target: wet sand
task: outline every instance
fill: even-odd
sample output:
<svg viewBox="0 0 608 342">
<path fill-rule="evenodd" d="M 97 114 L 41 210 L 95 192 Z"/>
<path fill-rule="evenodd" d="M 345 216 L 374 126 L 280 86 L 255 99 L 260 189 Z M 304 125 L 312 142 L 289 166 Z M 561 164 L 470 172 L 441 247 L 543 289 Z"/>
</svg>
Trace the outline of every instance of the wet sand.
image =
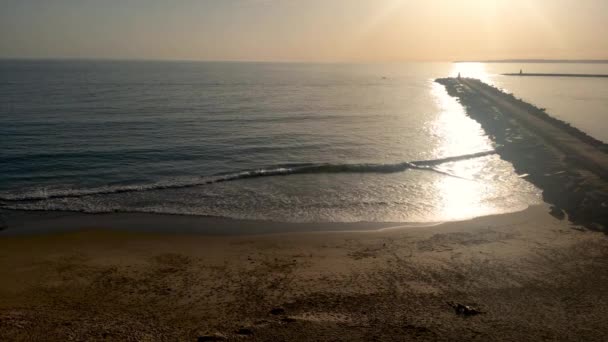
<svg viewBox="0 0 608 342">
<path fill-rule="evenodd" d="M 193 341 L 200 340 L 312 341 L 395 340 L 576 340 L 603 341 L 608 331 L 605 321 L 608 314 L 608 241 L 603 234 L 572 226 L 549 215 L 547 206 L 537 206 L 522 212 L 425 227 L 389 229 L 372 232 L 322 232 L 220 236 L 193 234 L 146 233 L 100 229 L 40 235 L 3 236 L 0 240 L 0 340 L 39 340 L 52 341 L 85 340 Z M 459 315 L 448 302 L 469 305 L 483 313 L 473 316 Z"/>
</svg>

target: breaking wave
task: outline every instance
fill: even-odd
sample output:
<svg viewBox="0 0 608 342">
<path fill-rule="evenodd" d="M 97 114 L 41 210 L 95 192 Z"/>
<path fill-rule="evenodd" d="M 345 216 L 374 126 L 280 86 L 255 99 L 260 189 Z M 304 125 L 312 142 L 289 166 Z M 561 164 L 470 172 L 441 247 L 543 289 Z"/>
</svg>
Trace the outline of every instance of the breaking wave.
<svg viewBox="0 0 608 342">
<path fill-rule="evenodd" d="M 255 178 L 304 174 L 362 173 L 394 173 L 401 172 L 411 169 L 432 171 L 455 177 L 457 176 L 435 168 L 435 166 L 445 163 L 466 160 L 496 154 L 497 150 L 491 150 L 475 153 L 438 159 L 407 162 L 392 164 L 302 164 L 283 167 L 266 168 L 206 176 L 184 180 L 178 180 L 164 181 L 147 184 L 107 186 L 87 189 L 42 189 L 21 194 L 6 194 L 0 195 L 0 201 L 7 202 L 38 201 L 52 199 L 73 198 L 97 195 L 104 195 L 157 190 L 186 188 L 239 180 Z"/>
</svg>

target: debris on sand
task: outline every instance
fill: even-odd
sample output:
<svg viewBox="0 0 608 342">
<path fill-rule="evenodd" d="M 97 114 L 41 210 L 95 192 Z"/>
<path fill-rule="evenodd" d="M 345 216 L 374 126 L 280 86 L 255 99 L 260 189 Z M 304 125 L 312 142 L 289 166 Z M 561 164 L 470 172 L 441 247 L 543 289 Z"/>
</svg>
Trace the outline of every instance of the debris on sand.
<svg viewBox="0 0 608 342">
<path fill-rule="evenodd" d="M 484 313 L 483 312 L 471 306 L 462 304 L 461 303 L 447 302 L 447 304 L 451 306 L 455 311 L 456 314 L 466 316 L 474 316 L 480 314 Z"/>
<path fill-rule="evenodd" d="M 250 336 L 254 334 L 253 329 L 244 327 L 239 329 L 236 332 L 236 334 L 244 336 Z"/>
<path fill-rule="evenodd" d="M 285 317 L 281 319 L 281 322 L 286 323 L 293 323 L 297 321 L 297 319 L 290 317 Z"/>
<path fill-rule="evenodd" d="M 228 339 L 226 336 L 220 333 L 213 333 L 215 334 L 206 335 L 198 337 L 197 341 L 200 342 L 204 342 L 223 341 L 227 341 Z"/>
<path fill-rule="evenodd" d="M 285 313 L 285 309 L 278 307 L 277 308 L 273 308 L 270 312 L 271 315 L 284 315 Z"/>
</svg>

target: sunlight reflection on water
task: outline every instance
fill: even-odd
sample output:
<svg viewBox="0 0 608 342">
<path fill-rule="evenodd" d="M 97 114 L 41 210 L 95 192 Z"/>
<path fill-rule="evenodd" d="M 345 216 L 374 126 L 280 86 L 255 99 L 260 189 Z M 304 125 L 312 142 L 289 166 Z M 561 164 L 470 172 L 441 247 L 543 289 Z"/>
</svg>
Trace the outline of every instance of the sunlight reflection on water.
<svg viewBox="0 0 608 342">
<path fill-rule="evenodd" d="M 497 182 L 484 180 L 483 173 L 495 163 L 496 156 L 489 156 L 442 165 L 439 167 L 459 177 L 440 177 L 434 184 L 439 195 L 440 207 L 442 212 L 440 216 L 452 219 L 464 219 L 484 215 L 495 211 L 497 206 L 486 200 L 500 195 L 503 190 Z M 433 131 L 441 140 L 437 153 L 444 156 L 459 155 L 495 149 L 478 123 L 467 117 L 463 107 L 452 97 L 448 95 L 444 87 L 438 84 L 432 90 L 435 100 L 440 112 L 434 124 Z M 466 70 L 475 70 L 479 76 L 482 71 L 472 67 Z"/>
</svg>

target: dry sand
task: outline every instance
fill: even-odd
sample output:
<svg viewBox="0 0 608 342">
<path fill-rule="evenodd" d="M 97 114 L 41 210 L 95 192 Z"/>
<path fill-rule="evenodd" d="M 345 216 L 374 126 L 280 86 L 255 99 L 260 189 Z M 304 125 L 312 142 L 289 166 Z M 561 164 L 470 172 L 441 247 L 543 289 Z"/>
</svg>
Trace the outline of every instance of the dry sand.
<svg viewBox="0 0 608 342">
<path fill-rule="evenodd" d="M 97 230 L 26 236 L 4 236 L 0 238 L 0 340 L 67 341 L 74 340 L 195 341 L 201 337 L 245 341 L 345 341 L 472 340 L 531 341 L 546 340 L 605 341 L 608 334 L 608 241 L 602 233 L 583 230 L 547 215 L 547 206 L 537 206 L 522 212 L 426 227 L 394 229 L 371 232 L 332 232 L 273 234 L 242 236 L 212 236 L 197 234 L 144 233 Z M 456 314 L 449 301 L 475 307 L 484 313 L 469 317 Z"/>
</svg>

